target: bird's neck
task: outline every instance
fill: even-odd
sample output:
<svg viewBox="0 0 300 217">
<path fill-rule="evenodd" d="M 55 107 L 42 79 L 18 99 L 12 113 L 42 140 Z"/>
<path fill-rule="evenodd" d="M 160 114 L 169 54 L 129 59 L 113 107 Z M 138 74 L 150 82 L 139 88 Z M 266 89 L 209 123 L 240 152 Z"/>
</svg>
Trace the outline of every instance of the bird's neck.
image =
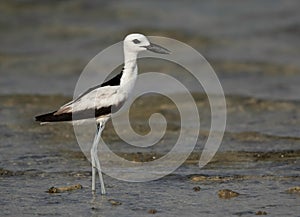
<svg viewBox="0 0 300 217">
<path fill-rule="evenodd" d="M 137 54 L 135 53 L 128 52 L 124 52 L 124 63 L 123 76 L 122 74 L 120 85 L 124 91 L 129 92 L 131 92 L 135 83 L 137 76 L 138 69 L 137 68 Z"/>
</svg>

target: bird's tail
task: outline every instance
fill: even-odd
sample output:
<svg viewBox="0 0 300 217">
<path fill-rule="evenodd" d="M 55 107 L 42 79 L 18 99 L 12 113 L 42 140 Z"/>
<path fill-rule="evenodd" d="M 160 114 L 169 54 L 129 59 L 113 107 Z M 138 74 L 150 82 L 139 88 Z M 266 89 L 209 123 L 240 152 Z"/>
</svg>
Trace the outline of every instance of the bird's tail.
<svg viewBox="0 0 300 217">
<path fill-rule="evenodd" d="M 109 107 L 104 107 L 97 109 L 92 108 L 87 110 L 79 111 L 73 113 L 71 112 L 59 113 L 56 111 L 40 115 L 35 117 L 35 120 L 42 123 L 57 122 L 64 122 L 80 120 L 95 118 L 97 118 L 103 116 L 107 116 L 111 114 L 111 110 L 112 106 L 107 106 Z"/>
<path fill-rule="evenodd" d="M 57 122 L 68 121 L 72 120 L 72 113 L 65 113 L 57 115 L 55 115 L 56 111 L 52 112 L 40 115 L 35 117 L 35 121 L 40 122 Z"/>
</svg>

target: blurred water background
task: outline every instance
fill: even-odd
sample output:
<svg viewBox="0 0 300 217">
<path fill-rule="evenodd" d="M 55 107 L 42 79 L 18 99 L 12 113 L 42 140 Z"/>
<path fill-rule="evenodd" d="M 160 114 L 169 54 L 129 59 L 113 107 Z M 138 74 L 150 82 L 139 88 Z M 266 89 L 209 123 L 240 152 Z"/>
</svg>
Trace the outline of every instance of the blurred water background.
<svg viewBox="0 0 300 217">
<path fill-rule="evenodd" d="M 191 1 L 87 1 L 80 0 L 67 1 L 4 0 L 0 2 L 0 188 L 1 216 L 149 216 L 148 210 L 155 209 L 157 216 L 253 216 L 259 210 L 265 211 L 271 216 L 300 216 L 299 194 L 287 194 L 286 189 L 299 185 L 300 178 L 300 61 L 300 16 L 299 12 L 300 2 L 296 0 L 239 1 L 235 0 Z M 170 37 L 186 43 L 198 50 L 210 63 L 218 76 L 226 94 L 228 114 L 228 121 L 224 139 L 219 152 L 212 162 L 201 170 L 197 166 L 199 147 L 186 163 L 171 175 L 156 181 L 144 183 L 127 183 L 105 176 L 109 194 L 106 198 L 98 197 L 93 200 L 90 191 L 90 165 L 81 152 L 70 125 L 42 127 L 33 122 L 34 115 L 54 109 L 71 98 L 78 78 L 90 59 L 107 47 L 122 40 L 126 34 L 139 31 L 146 35 Z M 201 127 L 199 143 L 205 141 L 210 124 L 209 107 L 203 91 L 178 68 L 166 67 L 165 63 L 153 64 L 140 60 L 140 71 L 159 70 L 175 76 L 190 86 L 200 109 Z M 110 123 L 104 133 L 104 137 L 115 151 L 125 155 L 130 159 L 145 161 L 150 156 L 163 154 L 176 138 L 179 126 L 174 123 L 165 142 L 165 146 L 157 146 L 148 153 L 122 147 L 122 143 L 115 134 Z M 132 121 L 140 132 L 146 132 L 144 112 L 152 113 L 148 106 L 158 105 L 153 109 L 167 115 L 171 120 L 176 112 L 174 107 L 163 99 L 155 98 L 140 101 L 133 109 Z M 85 188 L 74 192 L 51 195 L 45 192 L 51 186 L 72 184 L 81 183 Z M 241 196 L 225 201 L 218 198 L 217 191 L 226 187 L 240 192 Z M 195 183 L 190 179 L 194 174 L 206 177 L 205 181 Z M 111 198 L 118 199 L 122 204 L 114 207 L 107 201 Z M 200 193 L 192 190 L 197 184 L 201 187 Z"/>
</svg>

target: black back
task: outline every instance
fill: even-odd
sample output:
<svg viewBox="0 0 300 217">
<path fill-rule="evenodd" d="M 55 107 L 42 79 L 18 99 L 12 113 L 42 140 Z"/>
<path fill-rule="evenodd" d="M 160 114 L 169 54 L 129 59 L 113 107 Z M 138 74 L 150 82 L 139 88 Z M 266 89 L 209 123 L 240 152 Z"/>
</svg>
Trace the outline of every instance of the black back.
<svg viewBox="0 0 300 217">
<path fill-rule="evenodd" d="M 80 95 L 79 96 L 79 97 L 74 100 L 74 102 L 78 101 L 78 100 L 90 92 L 98 88 L 108 86 L 116 86 L 120 85 L 122 74 L 123 76 L 123 69 L 121 72 L 111 79 L 101 84 L 88 89 L 88 90 L 83 93 Z"/>
</svg>

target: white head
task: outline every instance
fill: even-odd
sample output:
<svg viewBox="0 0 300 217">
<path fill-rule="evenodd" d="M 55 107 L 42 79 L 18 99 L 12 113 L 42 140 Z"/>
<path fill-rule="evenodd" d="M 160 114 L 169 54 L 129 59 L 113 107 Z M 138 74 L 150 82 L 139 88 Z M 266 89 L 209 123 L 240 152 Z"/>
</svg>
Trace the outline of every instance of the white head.
<svg viewBox="0 0 300 217">
<path fill-rule="evenodd" d="M 135 34 L 130 34 L 125 37 L 124 42 L 124 52 L 126 53 L 128 52 L 137 54 L 138 53 L 141 51 L 145 51 L 148 50 L 157 53 L 165 54 L 169 54 L 170 52 L 170 51 L 158 45 L 154 44 L 150 42 L 149 41 L 146 36 L 142 35 L 143 34 L 133 33 Z"/>
</svg>

